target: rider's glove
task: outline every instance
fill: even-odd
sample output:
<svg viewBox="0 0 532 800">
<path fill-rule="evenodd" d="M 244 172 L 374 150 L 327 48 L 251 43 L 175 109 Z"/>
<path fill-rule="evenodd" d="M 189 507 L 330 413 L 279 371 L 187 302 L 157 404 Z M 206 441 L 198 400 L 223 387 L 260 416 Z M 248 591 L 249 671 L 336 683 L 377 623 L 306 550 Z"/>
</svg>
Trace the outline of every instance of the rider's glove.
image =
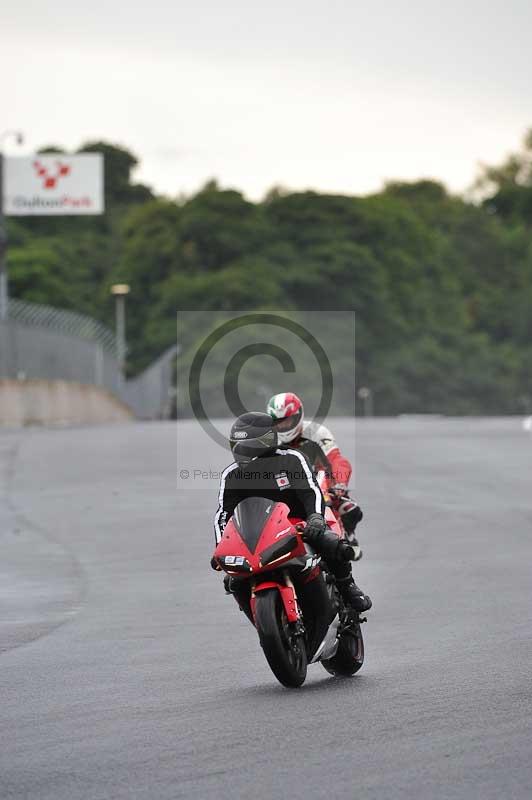
<svg viewBox="0 0 532 800">
<path fill-rule="evenodd" d="M 307 518 L 307 524 L 304 533 L 304 539 L 312 543 L 318 540 L 326 529 L 326 523 L 322 514 L 314 513 Z"/>
<path fill-rule="evenodd" d="M 215 557 L 212 557 L 210 563 L 212 569 L 217 571 L 221 571 L 222 569 L 219 563 Z"/>
<path fill-rule="evenodd" d="M 356 526 L 363 518 L 363 513 L 360 507 L 355 500 L 351 500 L 348 498 L 340 503 L 338 510 L 345 528 L 349 531 L 354 531 Z"/>
</svg>

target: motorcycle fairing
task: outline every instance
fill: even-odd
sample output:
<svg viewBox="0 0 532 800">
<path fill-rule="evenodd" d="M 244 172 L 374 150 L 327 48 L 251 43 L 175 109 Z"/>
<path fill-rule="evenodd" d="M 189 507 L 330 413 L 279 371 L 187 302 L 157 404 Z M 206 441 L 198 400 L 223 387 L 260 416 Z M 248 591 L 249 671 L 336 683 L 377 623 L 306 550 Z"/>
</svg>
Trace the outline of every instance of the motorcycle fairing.
<svg viewBox="0 0 532 800">
<path fill-rule="evenodd" d="M 215 549 L 214 556 L 225 571 L 231 574 L 252 573 L 256 574 L 286 564 L 293 558 L 302 559 L 301 568 L 305 567 L 307 550 L 301 537 L 296 535 L 294 526 L 301 521 L 290 517 L 288 505 L 259 498 L 246 498 L 237 507 L 236 513 L 231 517 L 226 526 L 222 538 Z M 291 550 L 286 546 L 289 540 L 294 544 Z M 268 562 L 273 553 L 274 560 Z M 237 556 L 242 565 L 237 563 Z M 278 547 L 277 557 L 274 553 Z"/>
<path fill-rule="evenodd" d="M 262 566 L 270 565 L 295 549 L 298 543 L 297 535 L 294 533 L 288 533 L 281 537 L 273 544 L 261 551 L 260 556 L 260 562 Z"/>
<path fill-rule="evenodd" d="M 234 523 L 242 539 L 245 543 L 251 553 L 255 553 L 256 547 L 268 520 L 270 516 L 275 509 L 276 504 L 271 500 L 260 497 L 248 497 L 241 501 L 236 508 L 233 517 Z"/>
</svg>

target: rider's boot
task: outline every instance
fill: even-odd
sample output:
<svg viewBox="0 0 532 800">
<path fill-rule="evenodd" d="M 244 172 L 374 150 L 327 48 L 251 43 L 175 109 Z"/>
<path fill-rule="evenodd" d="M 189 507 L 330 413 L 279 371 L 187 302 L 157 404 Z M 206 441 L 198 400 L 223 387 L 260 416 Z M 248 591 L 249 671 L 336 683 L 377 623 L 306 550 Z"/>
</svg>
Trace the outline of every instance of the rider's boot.
<svg viewBox="0 0 532 800">
<path fill-rule="evenodd" d="M 354 531 L 348 531 L 346 528 L 345 533 L 345 537 L 348 542 L 352 547 L 354 551 L 354 556 L 353 560 L 357 561 L 361 559 L 363 555 L 363 552 L 355 535 Z"/>
<path fill-rule="evenodd" d="M 359 612 L 364 612 L 370 610 L 372 606 L 371 598 L 362 591 L 356 584 L 353 578 L 351 576 L 350 578 L 336 581 L 339 590 L 345 603 L 356 611 Z"/>
<path fill-rule="evenodd" d="M 356 526 L 363 516 L 363 514 L 359 506 L 348 497 L 343 497 L 338 510 L 345 532 L 345 537 L 348 543 L 353 547 L 354 553 L 353 561 L 359 561 L 362 557 L 363 553 L 355 534 L 355 530 Z"/>
<path fill-rule="evenodd" d="M 350 564 L 344 564 L 335 568 L 334 571 L 337 587 L 346 605 L 358 612 L 364 612 L 369 610 L 372 606 L 371 598 L 362 591 L 356 584 L 352 576 Z"/>
</svg>

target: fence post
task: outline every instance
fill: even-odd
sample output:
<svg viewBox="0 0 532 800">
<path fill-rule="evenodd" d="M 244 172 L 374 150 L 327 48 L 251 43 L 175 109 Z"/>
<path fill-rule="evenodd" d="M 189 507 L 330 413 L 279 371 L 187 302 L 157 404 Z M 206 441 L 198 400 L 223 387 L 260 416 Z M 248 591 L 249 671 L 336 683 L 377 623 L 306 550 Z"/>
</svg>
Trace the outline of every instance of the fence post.
<svg viewBox="0 0 532 800">
<path fill-rule="evenodd" d="M 104 382 L 103 365 L 103 349 L 101 344 L 96 344 L 95 347 L 94 379 L 97 386 L 102 386 Z"/>
</svg>

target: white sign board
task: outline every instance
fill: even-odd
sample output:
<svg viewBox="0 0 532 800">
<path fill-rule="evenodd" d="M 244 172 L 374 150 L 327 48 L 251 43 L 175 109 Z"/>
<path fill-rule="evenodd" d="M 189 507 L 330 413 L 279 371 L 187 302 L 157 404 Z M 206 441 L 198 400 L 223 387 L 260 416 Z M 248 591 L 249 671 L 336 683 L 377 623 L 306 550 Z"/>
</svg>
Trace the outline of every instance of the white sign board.
<svg viewBox="0 0 532 800">
<path fill-rule="evenodd" d="M 3 210 L 5 215 L 14 216 L 41 215 L 87 215 L 102 214 L 104 210 L 103 177 L 103 154 L 89 153 L 70 156 L 58 154 L 23 157 L 3 157 Z"/>
</svg>

